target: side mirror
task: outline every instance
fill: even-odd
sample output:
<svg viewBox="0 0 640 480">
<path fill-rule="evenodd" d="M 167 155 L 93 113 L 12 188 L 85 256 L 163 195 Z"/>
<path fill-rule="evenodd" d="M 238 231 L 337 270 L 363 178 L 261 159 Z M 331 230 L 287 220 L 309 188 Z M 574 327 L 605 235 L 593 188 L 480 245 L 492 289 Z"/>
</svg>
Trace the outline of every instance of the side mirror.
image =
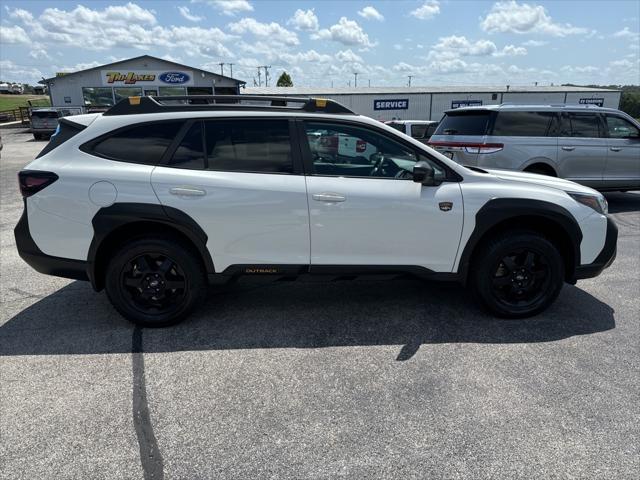
<svg viewBox="0 0 640 480">
<path fill-rule="evenodd" d="M 415 163 L 413 170 L 413 181 L 420 184 L 427 186 L 436 186 L 442 183 L 435 179 L 435 173 L 433 168 L 428 162 L 424 161 L 419 161 Z"/>
</svg>

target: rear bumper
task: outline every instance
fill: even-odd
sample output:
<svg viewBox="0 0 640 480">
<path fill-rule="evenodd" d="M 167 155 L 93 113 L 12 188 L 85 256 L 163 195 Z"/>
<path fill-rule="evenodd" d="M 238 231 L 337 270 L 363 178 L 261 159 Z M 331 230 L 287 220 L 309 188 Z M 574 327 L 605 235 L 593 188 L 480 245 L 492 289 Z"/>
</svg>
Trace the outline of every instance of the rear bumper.
<svg viewBox="0 0 640 480">
<path fill-rule="evenodd" d="M 79 280 L 90 280 L 87 274 L 88 268 L 88 262 L 79 260 L 62 258 L 48 255 L 41 251 L 34 241 L 30 233 L 28 222 L 27 208 L 25 203 L 25 207 L 19 221 L 14 230 L 14 234 L 19 255 L 25 262 L 37 271 L 44 274 Z"/>
<path fill-rule="evenodd" d="M 603 248 L 593 263 L 576 267 L 574 275 L 574 280 L 590 278 L 598 276 L 603 270 L 611 265 L 615 259 L 617 251 L 617 246 L 618 228 L 612 219 L 607 215 L 607 227 L 605 243 Z"/>
</svg>

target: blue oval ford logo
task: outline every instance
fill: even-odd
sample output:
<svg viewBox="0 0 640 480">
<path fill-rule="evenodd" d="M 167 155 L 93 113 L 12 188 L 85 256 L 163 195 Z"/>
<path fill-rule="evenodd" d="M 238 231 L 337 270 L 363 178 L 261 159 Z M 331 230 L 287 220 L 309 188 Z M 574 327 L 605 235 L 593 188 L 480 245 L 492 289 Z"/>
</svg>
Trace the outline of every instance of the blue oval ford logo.
<svg viewBox="0 0 640 480">
<path fill-rule="evenodd" d="M 183 72 L 165 72 L 159 75 L 159 80 L 165 83 L 172 84 L 182 84 L 186 83 L 190 80 L 190 76 Z"/>
</svg>

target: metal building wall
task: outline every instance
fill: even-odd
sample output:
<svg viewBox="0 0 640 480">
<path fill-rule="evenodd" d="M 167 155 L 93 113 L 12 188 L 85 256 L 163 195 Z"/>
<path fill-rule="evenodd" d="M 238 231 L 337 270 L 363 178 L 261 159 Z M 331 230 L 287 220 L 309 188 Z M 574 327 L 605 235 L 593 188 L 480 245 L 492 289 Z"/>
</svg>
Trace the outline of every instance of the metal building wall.
<svg viewBox="0 0 640 480">
<path fill-rule="evenodd" d="M 490 105 L 500 103 L 500 94 L 497 92 L 497 98 L 493 100 L 494 93 L 434 93 L 430 117 L 426 117 L 423 119 L 440 121 L 445 111 L 451 109 L 453 102 L 466 101 L 482 101 L 482 105 Z"/>
<path fill-rule="evenodd" d="M 581 99 L 604 99 L 604 103 L 602 106 L 610 108 L 619 108 L 621 92 L 601 92 L 567 92 L 566 99 L 566 104 L 579 104 Z"/>
<path fill-rule="evenodd" d="M 59 107 L 80 107 L 84 105 L 82 87 L 102 87 L 101 72 L 105 67 L 98 67 L 91 70 L 71 74 L 53 79 L 49 86 L 52 105 Z M 111 70 L 167 70 L 186 69 L 170 62 L 149 58 L 147 59 L 127 60 L 105 68 Z M 236 87 L 236 83 L 224 77 L 206 72 L 201 72 L 194 68 L 193 73 L 194 87 L 212 87 L 215 79 L 215 87 Z M 71 97 L 71 103 L 65 103 L 64 97 Z"/>
</svg>

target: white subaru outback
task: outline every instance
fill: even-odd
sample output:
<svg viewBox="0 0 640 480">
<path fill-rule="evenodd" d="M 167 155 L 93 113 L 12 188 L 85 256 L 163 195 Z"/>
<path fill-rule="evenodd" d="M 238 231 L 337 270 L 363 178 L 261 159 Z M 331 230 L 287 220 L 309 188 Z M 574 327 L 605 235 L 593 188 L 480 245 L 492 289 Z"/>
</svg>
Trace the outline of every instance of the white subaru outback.
<svg viewBox="0 0 640 480">
<path fill-rule="evenodd" d="M 48 145 L 18 176 L 26 208 L 14 232 L 21 257 L 40 273 L 90 281 L 96 291 L 104 289 L 114 306 L 124 317 L 144 326 L 163 326 L 182 320 L 206 297 L 208 285 L 243 275 L 294 277 L 304 274 L 336 275 L 411 274 L 427 279 L 454 280 L 469 286 L 482 305 L 495 315 L 514 319 L 539 314 L 556 299 L 564 283 L 595 276 L 614 261 L 618 229 L 607 215 L 607 201 L 595 190 L 561 179 L 533 174 L 464 167 L 399 131 L 326 99 L 235 96 L 213 97 L 129 97 L 104 113 L 65 117 Z M 355 153 L 345 155 L 338 142 L 356 145 Z"/>
</svg>

